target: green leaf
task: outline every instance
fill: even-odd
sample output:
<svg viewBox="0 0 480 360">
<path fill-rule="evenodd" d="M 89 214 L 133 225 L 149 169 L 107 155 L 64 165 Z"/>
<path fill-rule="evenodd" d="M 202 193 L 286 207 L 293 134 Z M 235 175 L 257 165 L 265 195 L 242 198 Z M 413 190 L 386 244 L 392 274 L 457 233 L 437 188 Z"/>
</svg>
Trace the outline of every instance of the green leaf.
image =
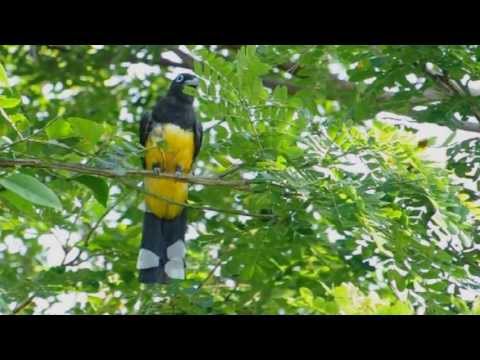
<svg viewBox="0 0 480 360">
<path fill-rule="evenodd" d="M 73 136 L 73 131 L 72 127 L 70 123 L 63 119 L 55 119 L 50 122 L 46 127 L 46 132 L 49 139 L 61 139 L 68 138 Z"/>
<path fill-rule="evenodd" d="M 187 95 L 193 96 L 193 97 L 197 95 L 197 93 L 196 89 L 187 86 L 183 89 L 183 93 Z"/>
<path fill-rule="evenodd" d="M 86 175 L 83 175 L 72 179 L 84 185 L 92 190 L 93 194 L 97 201 L 105 207 L 107 206 L 108 197 L 109 191 L 109 187 L 106 181 L 100 178 Z"/>
<path fill-rule="evenodd" d="M 445 147 L 449 145 L 450 145 L 450 144 L 456 136 L 457 135 L 457 131 L 452 131 L 451 133 L 443 143 L 443 144 L 439 146 L 441 147 Z"/>
<path fill-rule="evenodd" d="M 410 315 L 414 313 L 412 306 L 408 303 L 400 301 L 396 301 L 394 304 L 380 307 L 380 308 L 377 313 L 379 315 Z"/>
<path fill-rule="evenodd" d="M 95 143 L 99 141 L 104 132 L 104 127 L 100 124 L 93 121 L 81 118 L 68 118 L 66 119 L 58 119 L 54 120 L 47 125 L 46 132 L 50 139 L 63 139 L 73 137 L 80 137 L 91 143 Z"/>
<path fill-rule="evenodd" d="M 302 298 L 307 304 L 311 306 L 313 304 L 314 296 L 311 290 L 307 288 L 303 287 L 299 289 L 299 291 Z"/>
<path fill-rule="evenodd" d="M 17 98 L 11 98 L 3 96 L 0 96 L 0 107 L 5 109 L 14 108 L 18 106 L 20 104 L 21 100 Z"/>
<path fill-rule="evenodd" d="M 8 77 L 6 73 L 5 69 L 1 63 L 0 64 L 0 87 L 9 87 L 9 84 Z"/>
<path fill-rule="evenodd" d="M 103 125 L 96 122 L 87 119 L 79 118 L 68 118 L 67 120 L 71 125 L 73 129 L 75 135 L 77 135 L 83 138 L 92 143 L 95 143 L 99 141 L 104 132 Z"/>
<path fill-rule="evenodd" d="M 34 206 L 28 201 L 11 191 L 7 190 L 5 191 L 0 191 L 0 199 L 1 199 L 15 208 L 24 215 L 31 216 L 35 216 Z"/>
<path fill-rule="evenodd" d="M 49 188 L 31 176 L 23 174 L 14 174 L 0 180 L 0 185 L 13 192 L 25 199 L 35 204 L 56 209 L 61 209 L 62 205 L 56 194 Z"/>
<path fill-rule="evenodd" d="M 480 315 L 480 297 L 477 297 L 473 303 L 472 308 L 472 314 L 476 315 Z"/>
<path fill-rule="evenodd" d="M 28 119 L 23 114 L 19 113 L 20 114 L 14 114 L 10 116 L 11 120 L 15 123 L 23 123 L 28 122 Z"/>
</svg>

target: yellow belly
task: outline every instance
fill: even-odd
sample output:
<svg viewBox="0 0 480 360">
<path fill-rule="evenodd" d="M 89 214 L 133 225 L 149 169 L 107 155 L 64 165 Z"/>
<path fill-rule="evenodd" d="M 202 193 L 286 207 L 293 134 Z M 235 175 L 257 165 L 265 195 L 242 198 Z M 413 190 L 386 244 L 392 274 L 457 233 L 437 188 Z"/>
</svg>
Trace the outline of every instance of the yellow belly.
<svg viewBox="0 0 480 360">
<path fill-rule="evenodd" d="M 146 144 L 145 159 L 146 167 L 149 171 L 158 164 L 161 170 L 170 173 L 175 173 L 178 165 L 182 168 L 184 174 L 188 174 L 191 170 L 194 150 L 194 141 L 193 132 L 184 130 L 177 126 L 170 124 L 164 124 L 160 128 L 154 129 Z M 149 177 L 144 180 L 145 188 L 148 192 L 178 203 L 186 203 L 188 196 L 188 184 L 174 180 L 168 179 L 157 179 Z M 174 218 L 181 213 L 182 207 L 146 194 L 145 201 L 148 209 L 159 218 L 170 219 Z"/>
</svg>

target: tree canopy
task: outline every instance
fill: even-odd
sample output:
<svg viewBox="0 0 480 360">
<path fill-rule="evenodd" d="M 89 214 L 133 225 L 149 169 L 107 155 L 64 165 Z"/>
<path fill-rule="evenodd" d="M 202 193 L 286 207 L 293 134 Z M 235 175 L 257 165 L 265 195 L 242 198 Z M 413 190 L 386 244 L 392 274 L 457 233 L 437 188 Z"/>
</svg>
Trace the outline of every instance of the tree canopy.
<svg viewBox="0 0 480 360">
<path fill-rule="evenodd" d="M 0 46 L 0 313 L 31 314 L 56 313 L 89 314 L 480 314 L 480 260 L 478 251 L 480 243 L 480 108 L 478 82 L 480 75 L 480 46 L 465 46 L 204 45 L 192 46 L 150 45 L 115 46 L 43 45 Z M 157 286 L 142 286 L 137 279 L 136 263 L 142 228 L 142 177 L 152 175 L 142 170 L 138 128 L 141 115 L 165 95 L 172 78 L 180 71 L 193 71 L 202 81 L 195 94 L 195 108 L 205 130 L 204 143 L 193 175 L 179 179 L 190 183 L 187 279 Z M 433 124 L 450 136 L 440 142 L 436 132 L 424 138 L 417 136 L 418 126 Z M 444 151 L 446 162 L 426 157 L 430 148 Z"/>
</svg>

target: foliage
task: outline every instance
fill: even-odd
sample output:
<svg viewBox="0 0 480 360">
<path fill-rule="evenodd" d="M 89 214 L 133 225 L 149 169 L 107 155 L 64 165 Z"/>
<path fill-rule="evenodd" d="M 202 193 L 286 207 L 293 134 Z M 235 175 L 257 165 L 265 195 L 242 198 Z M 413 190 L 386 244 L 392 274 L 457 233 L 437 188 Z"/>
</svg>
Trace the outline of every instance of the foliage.
<svg viewBox="0 0 480 360">
<path fill-rule="evenodd" d="M 468 119 L 475 124 L 479 102 L 460 80 L 480 77 L 478 46 L 195 46 L 1 46 L 0 51 L 0 161 L 29 158 L 112 169 L 120 176 L 113 179 L 46 168 L 0 167 L 0 313 L 54 313 L 62 301 L 72 298 L 69 314 L 346 314 L 479 313 L 479 277 L 479 187 L 465 187 L 466 179 L 478 185 L 478 138 L 447 145 L 448 164 L 427 161 L 413 129 L 386 123 L 379 114 L 385 111 L 456 129 L 465 128 Z M 249 190 L 215 186 L 191 185 L 189 219 L 188 280 L 163 286 L 146 287 L 138 283 L 135 266 L 142 226 L 140 179 L 121 177 L 127 170 L 140 169 L 142 150 L 137 138 L 139 118 L 167 91 L 172 72 L 191 67 L 202 80 L 196 95 L 197 114 L 204 124 L 205 140 L 194 175 L 230 180 L 251 179 Z M 169 60 L 164 54 L 173 51 L 184 62 Z"/>
</svg>

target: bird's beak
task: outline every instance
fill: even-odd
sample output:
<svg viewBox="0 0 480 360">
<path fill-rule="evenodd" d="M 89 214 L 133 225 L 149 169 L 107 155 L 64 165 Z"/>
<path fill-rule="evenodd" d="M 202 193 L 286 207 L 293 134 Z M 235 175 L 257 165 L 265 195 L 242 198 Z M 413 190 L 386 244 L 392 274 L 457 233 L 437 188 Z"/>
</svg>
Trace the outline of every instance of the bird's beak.
<svg viewBox="0 0 480 360">
<path fill-rule="evenodd" d="M 199 78 L 196 78 L 195 76 L 195 78 L 188 80 L 185 81 L 185 84 L 189 86 L 196 87 L 199 85 Z"/>
</svg>

